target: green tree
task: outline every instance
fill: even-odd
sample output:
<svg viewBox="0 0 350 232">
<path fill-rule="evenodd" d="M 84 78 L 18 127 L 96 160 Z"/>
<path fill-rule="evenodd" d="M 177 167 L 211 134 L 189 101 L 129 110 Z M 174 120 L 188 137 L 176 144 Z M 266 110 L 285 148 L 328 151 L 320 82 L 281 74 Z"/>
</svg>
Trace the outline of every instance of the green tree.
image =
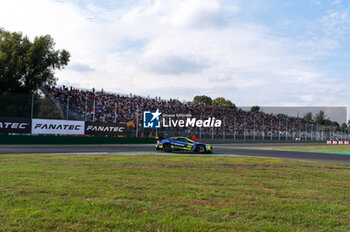
<svg viewBox="0 0 350 232">
<path fill-rule="evenodd" d="M 217 97 L 219 98 L 215 98 L 212 103 L 212 105 L 222 107 L 236 108 L 235 104 L 234 104 L 229 100 L 226 99 L 222 97 Z"/>
<path fill-rule="evenodd" d="M 70 56 L 69 52 L 65 50 L 55 50 L 54 48 L 55 44 L 53 39 L 48 35 L 37 37 L 32 41 L 21 33 L 14 32 L 12 33 L 0 28 L 0 92 L 12 92 L 29 94 L 33 93 L 47 84 L 50 85 L 55 84 L 56 80 L 54 76 L 54 71 L 62 69 L 68 64 Z"/>
<path fill-rule="evenodd" d="M 332 121 L 330 119 L 326 119 L 324 120 L 322 125 L 331 126 L 332 125 Z"/>
<path fill-rule="evenodd" d="M 310 121 L 313 121 L 313 116 L 312 112 L 308 112 L 304 117 L 304 119 L 306 119 Z"/>
<path fill-rule="evenodd" d="M 340 131 L 341 129 L 341 127 L 338 122 L 334 121 L 331 121 L 331 125 L 335 128 L 336 128 L 337 131 Z"/>
<path fill-rule="evenodd" d="M 324 111 L 321 110 L 320 112 L 315 115 L 315 120 L 316 124 L 321 125 L 325 125 L 326 123 L 328 124 L 329 122 L 326 122 Z"/>
<path fill-rule="evenodd" d="M 193 100 L 193 102 L 198 103 L 204 103 L 208 105 L 211 105 L 212 103 L 212 99 L 209 97 L 204 95 L 198 96 L 200 95 L 196 96 L 195 96 Z"/>
<path fill-rule="evenodd" d="M 253 112 L 259 112 L 261 108 L 258 106 L 252 106 L 250 111 Z"/>
<path fill-rule="evenodd" d="M 321 111 L 315 115 L 315 119 L 316 124 L 321 125 L 323 125 L 332 128 L 334 130 L 341 131 L 342 128 L 341 127 L 338 122 L 330 120 L 329 118 L 326 118 L 324 111 Z"/>
</svg>

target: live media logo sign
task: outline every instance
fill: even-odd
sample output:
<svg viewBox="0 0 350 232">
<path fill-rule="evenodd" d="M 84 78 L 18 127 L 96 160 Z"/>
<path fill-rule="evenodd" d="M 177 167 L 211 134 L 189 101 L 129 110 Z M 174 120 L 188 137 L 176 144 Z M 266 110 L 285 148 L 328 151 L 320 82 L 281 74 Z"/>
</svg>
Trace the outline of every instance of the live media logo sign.
<svg viewBox="0 0 350 232">
<path fill-rule="evenodd" d="M 144 111 L 143 114 L 144 128 L 161 128 L 161 122 L 160 118 L 161 112 L 160 113 L 158 108 L 157 111 Z"/>
<path fill-rule="evenodd" d="M 204 127 L 209 128 L 216 127 L 221 127 L 222 125 L 222 121 L 213 117 L 210 117 L 206 119 L 199 119 L 191 117 L 189 117 L 182 119 L 174 119 L 175 116 L 170 117 L 166 114 L 163 115 L 162 119 L 162 121 L 160 117 L 162 114 L 157 108 L 157 111 L 144 111 L 143 116 L 143 124 L 144 128 L 158 128 L 165 127 L 163 128 L 174 127 Z"/>
</svg>

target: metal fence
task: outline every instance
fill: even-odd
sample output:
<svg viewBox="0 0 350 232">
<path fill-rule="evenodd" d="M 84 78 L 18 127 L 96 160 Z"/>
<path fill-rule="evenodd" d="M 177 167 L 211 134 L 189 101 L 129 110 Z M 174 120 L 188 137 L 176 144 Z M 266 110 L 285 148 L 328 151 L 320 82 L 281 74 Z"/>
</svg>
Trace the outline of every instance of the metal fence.
<svg viewBox="0 0 350 232">
<path fill-rule="evenodd" d="M 47 96 L 42 93 L 34 94 L 19 94 L 4 92 L 0 92 L 0 103 L 1 107 L 0 116 L 3 117 L 38 118 L 55 119 L 65 119 L 63 110 L 59 106 L 58 104 Z"/>
<path fill-rule="evenodd" d="M 348 129 L 341 131 L 335 131 L 333 127 L 319 126 L 313 129 L 309 128 L 304 129 L 300 128 L 296 128 L 286 131 L 272 131 L 262 132 L 251 130 L 247 130 L 243 132 L 237 132 L 223 128 L 215 129 L 201 129 L 185 128 L 180 130 L 178 129 L 166 129 L 162 128 L 158 129 L 145 129 L 140 127 L 141 129 L 136 136 L 170 137 L 183 136 L 189 137 L 193 135 L 200 139 L 222 140 L 239 141 L 249 141 L 264 142 L 268 141 L 281 142 L 292 142 L 290 141 L 299 142 L 321 141 L 334 140 L 350 140 L 349 131 Z"/>
</svg>

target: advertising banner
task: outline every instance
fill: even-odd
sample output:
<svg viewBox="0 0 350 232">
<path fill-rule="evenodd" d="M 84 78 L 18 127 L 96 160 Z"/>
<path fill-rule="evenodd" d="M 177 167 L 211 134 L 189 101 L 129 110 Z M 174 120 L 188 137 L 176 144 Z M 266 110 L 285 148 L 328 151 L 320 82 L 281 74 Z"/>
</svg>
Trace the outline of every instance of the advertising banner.
<svg viewBox="0 0 350 232">
<path fill-rule="evenodd" d="M 32 122 L 32 134 L 55 134 L 76 135 L 84 135 L 85 122 L 83 121 L 76 121 L 60 120 L 38 119 L 33 119 Z"/>
<path fill-rule="evenodd" d="M 4 134 L 15 133 L 31 133 L 31 119 L 27 118 L 16 118 L 0 117 L 0 133 L 6 133 Z"/>
<path fill-rule="evenodd" d="M 108 135 L 112 136 L 117 135 L 124 135 L 126 132 L 126 125 L 113 123 L 109 123 L 89 122 L 85 122 L 85 134 L 88 135 L 92 135 L 103 136 Z"/>
</svg>

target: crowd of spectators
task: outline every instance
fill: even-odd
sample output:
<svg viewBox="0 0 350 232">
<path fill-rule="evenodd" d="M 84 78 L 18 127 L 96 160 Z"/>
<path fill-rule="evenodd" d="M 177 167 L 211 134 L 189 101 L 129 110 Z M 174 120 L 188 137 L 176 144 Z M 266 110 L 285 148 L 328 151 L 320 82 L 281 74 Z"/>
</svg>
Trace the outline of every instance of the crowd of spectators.
<svg viewBox="0 0 350 232">
<path fill-rule="evenodd" d="M 281 114 L 270 114 L 259 111 L 258 112 L 244 111 L 238 108 L 217 107 L 200 103 L 181 101 L 174 99 L 164 100 L 159 97 L 153 98 L 137 96 L 131 94 L 127 95 L 114 94 L 103 91 L 77 89 L 77 88 L 63 86 L 59 87 L 46 87 L 49 94 L 61 105 L 63 109 L 69 109 L 69 111 L 78 114 L 84 121 L 107 122 L 130 123 L 142 125 L 142 112 L 147 110 L 158 110 L 164 114 L 191 114 L 192 117 L 204 119 L 212 117 L 223 121 L 222 127 L 216 130 L 224 129 L 230 133 L 242 133 L 246 131 L 254 131 L 261 134 L 277 133 L 291 133 L 297 129 L 308 131 L 317 125 L 313 122 L 303 118 L 293 117 Z"/>
</svg>

